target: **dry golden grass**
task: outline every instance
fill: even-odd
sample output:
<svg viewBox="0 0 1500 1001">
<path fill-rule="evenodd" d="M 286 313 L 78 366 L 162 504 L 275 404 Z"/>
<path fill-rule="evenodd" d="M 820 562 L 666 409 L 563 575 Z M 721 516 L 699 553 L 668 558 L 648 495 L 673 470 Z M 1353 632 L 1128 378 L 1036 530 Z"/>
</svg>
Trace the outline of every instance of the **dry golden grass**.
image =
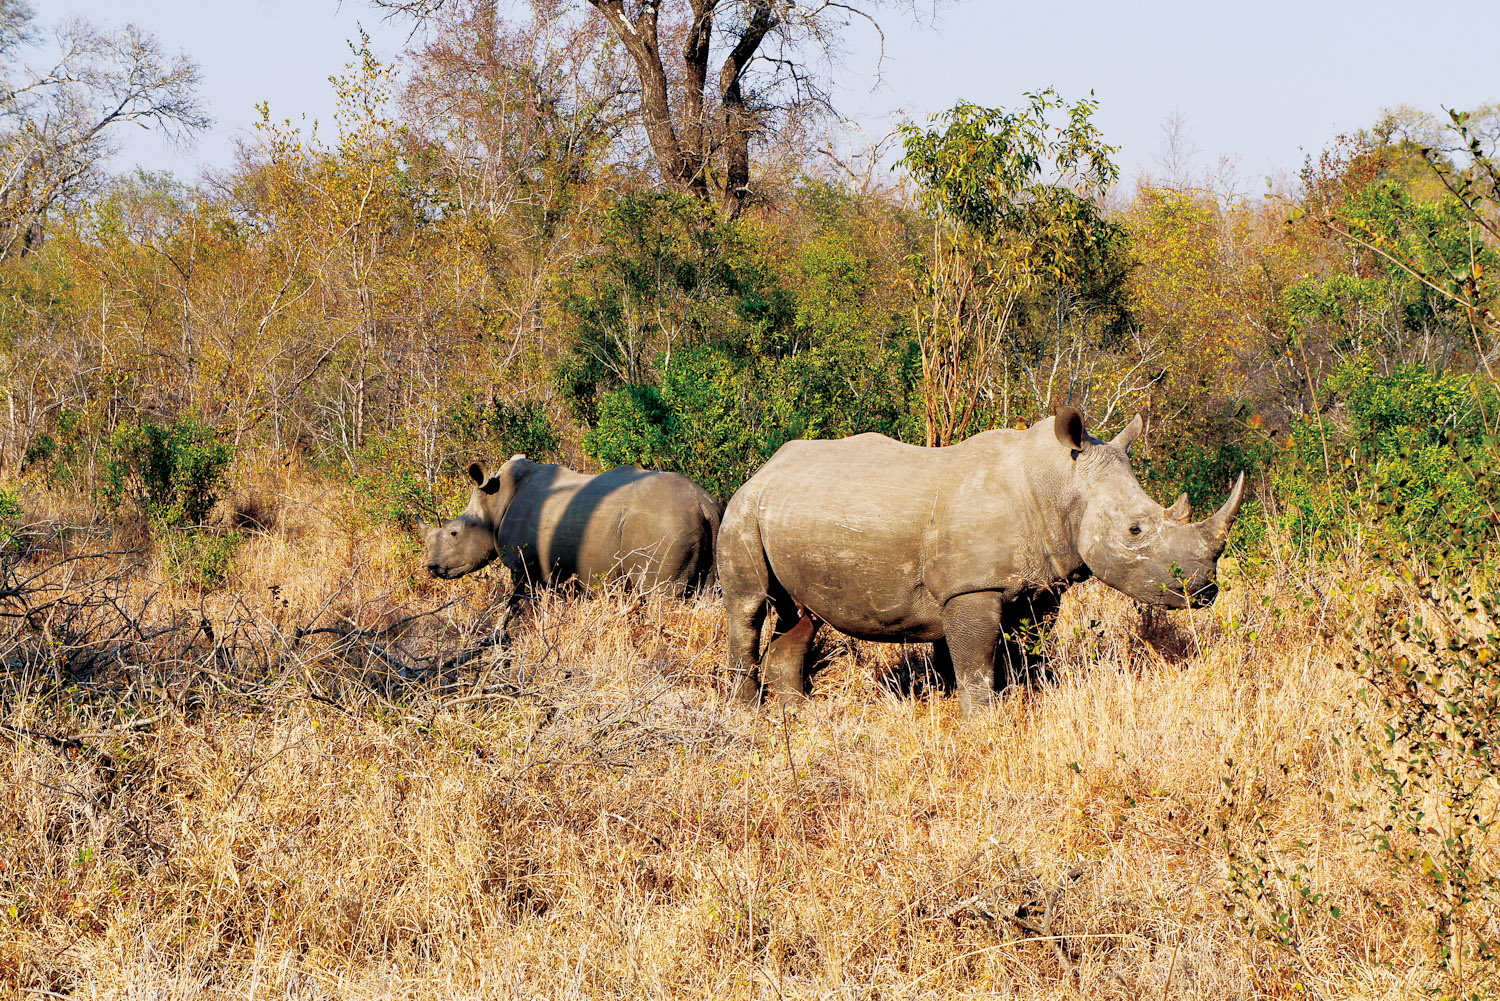
<svg viewBox="0 0 1500 1001">
<path fill-rule="evenodd" d="M 1346 739 L 1356 678 L 1343 669 L 1349 608 L 1326 582 L 1225 573 L 1230 586 L 1211 610 L 1151 614 L 1096 583 L 1077 588 L 1063 606 L 1052 681 L 1009 694 L 995 710 L 965 722 L 951 698 L 894 695 L 875 683 L 920 651 L 834 640 L 809 704 L 749 711 L 730 702 L 716 601 L 544 596 L 518 624 L 508 652 L 489 644 L 504 583 L 490 572 L 454 583 L 427 580 L 411 541 L 366 527 L 346 494 L 291 475 L 266 486 L 261 518 L 270 524 L 240 551 L 234 585 L 204 597 L 170 586 L 147 561 L 118 582 L 122 608 L 155 593 L 152 622 L 180 613 L 180 629 L 117 642 L 110 656 L 78 659 L 44 622 L 11 621 L 0 740 L 0 993 L 25 998 L 1233 998 L 1417 996 L 1437 978 L 1414 893 L 1388 873 L 1342 805 L 1359 799 L 1359 758 Z M 1321 909 L 1297 920 L 1297 953 L 1274 949 L 1225 914 L 1228 864 L 1259 846 L 1290 872 L 1300 862 L 1342 916 Z M 1239 900 L 1264 925 L 1269 900 L 1292 889 L 1273 873 L 1266 898 Z"/>
</svg>

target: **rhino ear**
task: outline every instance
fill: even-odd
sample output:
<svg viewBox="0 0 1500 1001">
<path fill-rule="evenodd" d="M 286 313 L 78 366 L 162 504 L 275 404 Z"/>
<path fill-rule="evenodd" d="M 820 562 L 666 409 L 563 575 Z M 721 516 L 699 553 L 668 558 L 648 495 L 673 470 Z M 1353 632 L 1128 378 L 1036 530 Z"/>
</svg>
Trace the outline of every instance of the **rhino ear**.
<svg viewBox="0 0 1500 1001">
<path fill-rule="evenodd" d="M 1138 413 L 1127 426 L 1115 438 L 1112 443 L 1116 447 L 1128 452 L 1129 449 L 1144 430 L 1144 424 L 1142 418 Z"/>
<path fill-rule="evenodd" d="M 1089 447 L 1089 441 L 1085 429 L 1082 414 L 1075 408 L 1066 404 L 1057 406 L 1054 421 L 1054 431 L 1059 442 L 1063 445 L 1075 451 L 1083 451 Z"/>
<path fill-rule="evenodd" d="M 483 463 L 479 461 L 475 461 L 469 465 L 467 472 L 470 477 L 477 486 L 482 486 L 486 483 L 488 476 L 486 469 Z"/>
<path fill-rule="evenodd" d="M 1190 521 L 1190 505 L 1187 494 L 1183 492 L 1173 505 L 1165 510 L 1164 515 L 1165 520 L 1172 523 L 1185 524 Z"/>
</svg>

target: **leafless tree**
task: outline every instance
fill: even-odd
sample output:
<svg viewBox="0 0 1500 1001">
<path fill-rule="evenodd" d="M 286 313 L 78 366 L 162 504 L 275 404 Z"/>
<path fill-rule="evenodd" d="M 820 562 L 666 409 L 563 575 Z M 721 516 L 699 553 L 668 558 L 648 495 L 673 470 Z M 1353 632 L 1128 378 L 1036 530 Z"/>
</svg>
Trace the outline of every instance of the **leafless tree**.
<svg viewBox="0 0 1500 1001">
<path fill-rule="evenodd" d="M 661 178 L 705 200 L 719 200 L 730 214 L 737 214 L 754 193 L 751 176 L 750 146 L 790 115 L 831 107 L 822 71 L 840 57 L 842 39 L 853 21 L 863 20 L 883 38 L 876 15 L 883 9 L 900 6 L 915 12 L 921 0 L 822 0 L 800 4 L 790 0 L 585 0 L 605 20 L 612 36 L 631 58 L 641 122 Z M 376 7 L 424 21 L 460 0 L 369 0 Z M 578 0 L 555 0 L 558 13 L 576 9 Z"/>
<path fill-rule="evenodd" d="M 167 57 L 155 36 L 131 24 L 113 31 L 76 18 L 62 22 L 50 32 L 52 57 L 36 65 L 18 58 L 22 51 L 45 47 L 29 5 L 19 0 L 0 0 L 0 153 L 0 258 L 32 249 L 40 238 L 49 209 L 83 193 L 99 173 L 101 164 L 117 150 L 118 126 L 129 123 L 161 129 L 172 141 L 183 141 L 209 124 L 194 93 L 200 79 L 197 66 L 183 54 Z"/>
<path fill-rule="evenodd" d="M 1185 113 L 1179 106 L 1157 126 L 1161 135 L 1160 146 L 1152 158 L 1163 173 L 1164 186 L 1172 190 L 1184 191 L 1193 187 L 1193 173 L 1195 161 L 1200 151 L 1195 142 L 1192 127 Z"/>
</svg>

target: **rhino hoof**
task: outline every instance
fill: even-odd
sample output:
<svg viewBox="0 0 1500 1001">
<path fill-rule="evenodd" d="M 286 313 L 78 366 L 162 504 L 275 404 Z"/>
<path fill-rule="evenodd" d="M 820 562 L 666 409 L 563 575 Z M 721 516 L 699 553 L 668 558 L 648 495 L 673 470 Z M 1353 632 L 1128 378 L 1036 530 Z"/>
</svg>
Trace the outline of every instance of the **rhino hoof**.
<svg viewBox="0 0 1500 1001">
<path fill-rule="evenodd" d="M 764 694 L 762 685 L 757 677 L 748 674 L 743 676 L 736 688 L 734 697 L 736 701 L 748 706 L 757 706 L 761 704 Z"/>
</svg>

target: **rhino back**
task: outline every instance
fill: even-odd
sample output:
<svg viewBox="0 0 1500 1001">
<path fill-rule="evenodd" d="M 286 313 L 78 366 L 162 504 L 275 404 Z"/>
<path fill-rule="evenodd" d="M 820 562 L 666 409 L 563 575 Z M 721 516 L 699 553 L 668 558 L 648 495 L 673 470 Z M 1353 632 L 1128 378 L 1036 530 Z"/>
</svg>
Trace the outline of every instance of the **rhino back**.
<svg viewBox="0 0 1500 1001">
<path fill-rule="evenodd" d="M 676 474 L 649 472 L 627 464 L 598 475 L 587 475 L 559 466 L 542 466 L 521 486 L 497 533 L 501 549 L 514 552 L 525 573 L 538 584 L 559 583 L 575 576 L 589 583 L 623 574 L 647 575 L 651 584 L 664 560 L 671 562 L 675 540 L 700 525 L 699 495 L 711 504 L 713 500 L 689 480 Z M 711 555 L 712 534 L 707 539 Z"/>
<path fill-rule="evenodd" d="M 621 497 L 618 550 L 615 556 L 622 573 L 641 575 L 642 586 L 649 587 L 665 584 L 680 588 L 702 585 L 711 577 L 714 565 L 714 547 L 720 520 L 720 507 L 709 494 L 687 477 L 671 472 L 653 472 L 634 482 Z"/>
<path fill-rule="evenodd" d="M 735 499 L 726 515 L 726 531 L 744 532 L 736 522 L 752 516 L 771 571 L 794 599 L 842 631 L 869 638 L 934 638 L 941 635 L 940 605 L 955 594 L 973 590 L 1013 590 L 1049 562 L 1045 553 L 1058 544 L 1046 537 L 1047 498 L 1036 498 L 1027 472 L 1034 451 L 1030 434 L 994 430 L 947 449 L 920 448 L 870 433 L 836 441 L 797 441 L 784 446 Z"/>
<path fill-rule="evenodd" d="M 588 521 L 588 512 L 598 504 L 596 498 L 585 493 L 599 477 L 579 473 L 566 467 L 551 464 L 538 466 L 519 486 L 496 532 L 497 545 L 513 572 L 523 568 L 526 577 L 539 585 L 559 582 L 577 574 L 579 525 Z"/>
</svg>

